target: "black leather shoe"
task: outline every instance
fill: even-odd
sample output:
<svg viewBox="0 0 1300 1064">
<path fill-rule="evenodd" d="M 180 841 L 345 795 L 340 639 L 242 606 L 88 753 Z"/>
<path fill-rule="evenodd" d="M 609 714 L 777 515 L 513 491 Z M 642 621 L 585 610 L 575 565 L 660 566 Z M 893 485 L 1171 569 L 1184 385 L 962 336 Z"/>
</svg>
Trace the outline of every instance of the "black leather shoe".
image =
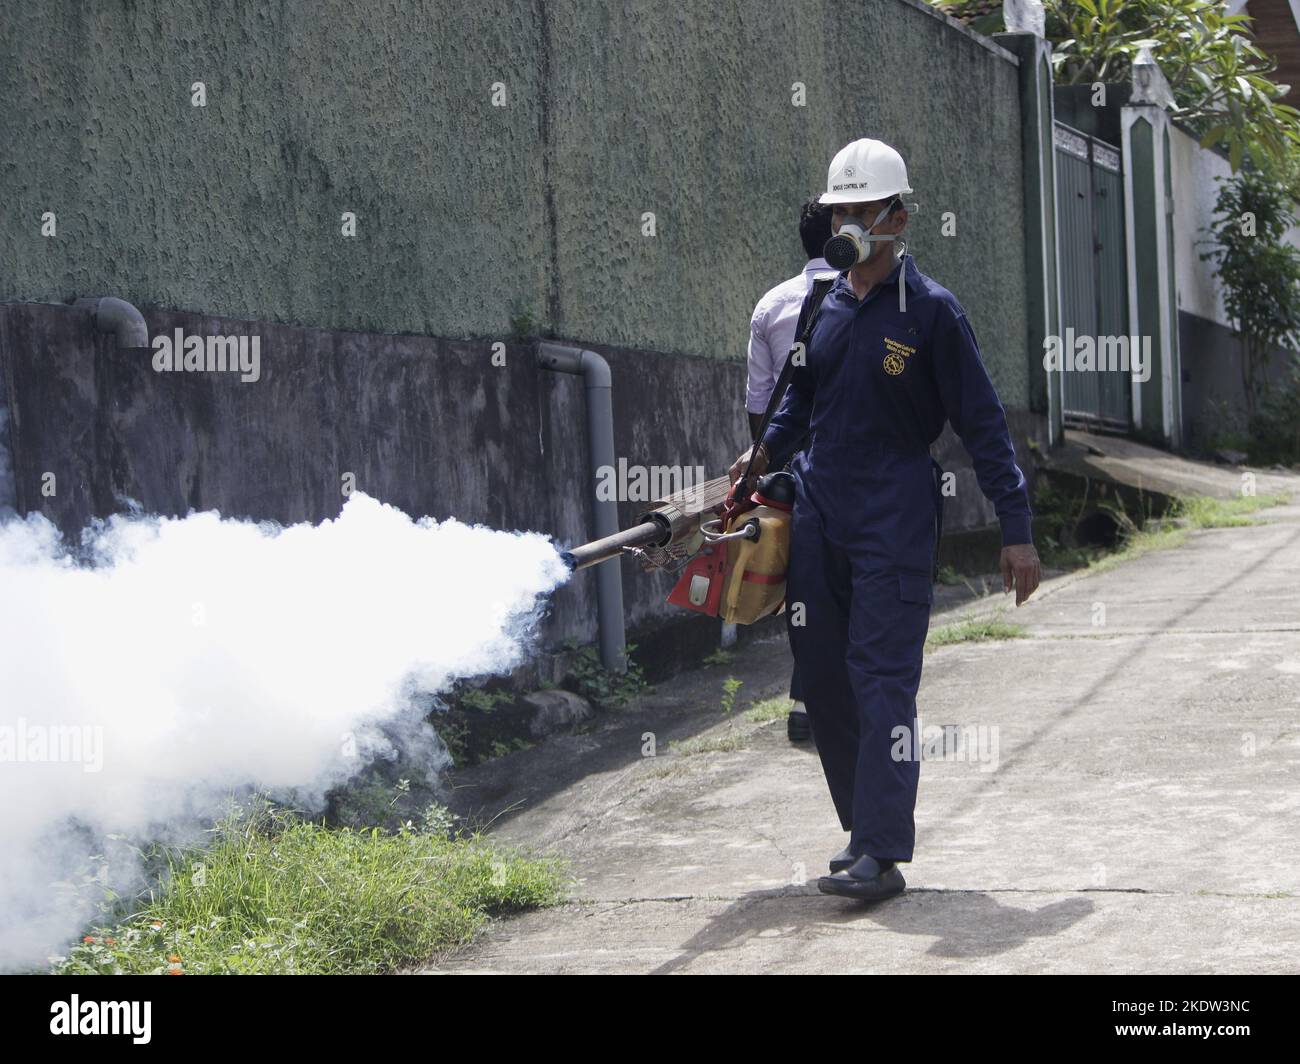
<svg viewBox="0 0 1300 1064">
<path fill-rule="evenodd" d="M 860 855 L 854 853 L 851 848 L 847 846 L 830 859 L 829 865 L 831 873 L 835 873 L 843 871 L 847 869 L 857 862 Z"/>
<path fill-rule="evenodd" d="M 903 893 L 906 883 L 896 863 L 883 872 L 879 863 L 872 856 L 863 856 L 848 868 L 832 875 L 819 878 L 817 886 L 820 892 L 865 901 L 880 901 Z"/>
<path fill-rule="evenodd" d="M 808 741 L 812 736 L 811 726 L 809 722 L 807 712 L 803 710 L 789 712 L 787 720 L 787 729 L 788 739 L 793 742 Z"/>
</svg>

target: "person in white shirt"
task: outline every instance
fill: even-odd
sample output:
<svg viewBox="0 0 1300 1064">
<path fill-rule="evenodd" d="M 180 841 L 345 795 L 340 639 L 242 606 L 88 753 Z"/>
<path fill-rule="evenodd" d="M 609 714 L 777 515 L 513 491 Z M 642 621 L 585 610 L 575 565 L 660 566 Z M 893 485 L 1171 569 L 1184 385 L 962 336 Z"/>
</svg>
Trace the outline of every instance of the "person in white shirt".
<svg viewBox="0 0 1300 1064">
<path fill-rule="evenodd" d="M 758 302 L 751 317 L 747 364 L 748 368 L 746 403 L 752 437 L 757 431 L 770 396 L 795 340 L 795 331 L 802 304 L 811 287 L 814 274 L 832 270 L 822 256 L 823 248 L 831 236 L 831 208 L 814 200 L 803 204 L 799 226 L 800 237 L 809 260 L 802 271 L 768 291 Z"/>
<path fill-rule="evenodd" d="M 800 238 L 809 259 L 802 272 L 771 289 L 759 300 L 751 317 L 747 364 L 746 408 L 752 437 L 757 435 L 769 399 L 796 338 L 795 332 L 802 305 L 812 286 L 814 274 L 832 270 L 822 256 L 823 249 L 831 237 L 831 208 L 812 199 L 803 205 L 799 226 Z M 787 734 L 791 741 L 808 740 L 812 733 L 800 694 L 797 667 L 791 678 L 790 696 L 794 702 L 788 721 Z"/>
</svg>

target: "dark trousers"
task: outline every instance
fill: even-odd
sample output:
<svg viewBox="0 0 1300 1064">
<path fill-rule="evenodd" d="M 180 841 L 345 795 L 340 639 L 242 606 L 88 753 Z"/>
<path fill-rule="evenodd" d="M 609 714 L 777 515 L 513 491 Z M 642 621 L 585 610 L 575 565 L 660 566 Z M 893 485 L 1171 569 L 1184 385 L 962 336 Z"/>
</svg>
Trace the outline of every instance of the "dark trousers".
<svg viewBox="0 0 1300 1064">
<path fill-rule="evenodd" d="M 841 549 L 827 539 L 816 511 L 799 499 L 794 512 L 785 614 L 800 688 L 835 809 L 855 851 L 897 861 L 911 861 L 915 840 L 914 813 L 920 769 L 915 697 L 919 686 L 931 598 L 931 573 L 891 569 Z"/>
</svg>

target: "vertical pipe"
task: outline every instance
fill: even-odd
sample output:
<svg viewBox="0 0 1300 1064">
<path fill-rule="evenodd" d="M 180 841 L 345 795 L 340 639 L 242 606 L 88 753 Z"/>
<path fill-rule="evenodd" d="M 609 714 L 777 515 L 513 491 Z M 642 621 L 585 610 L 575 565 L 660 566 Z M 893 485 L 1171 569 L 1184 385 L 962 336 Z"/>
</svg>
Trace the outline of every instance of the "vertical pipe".
<svg viewBox="0 0 1300 1064">
<path fill-rule="evenodd" d="M 612 379 L 608 363 L 595 352 L 542 342 L 538 347 L 537 358 L 541 367 L 582 376 L 585 384 L 587 434 L 591 481 L 594 539 L 604 538 L 618 532 L 617 500 L 598 498 L 596 489 L 601 480 L 600 469 L 615 467 L 612 402 Z M 600 656 L 603 668 L 620 674 L 627 669 L 621 567 L 619 558 L 596 566 L 599 640 Z"/>
</svg>

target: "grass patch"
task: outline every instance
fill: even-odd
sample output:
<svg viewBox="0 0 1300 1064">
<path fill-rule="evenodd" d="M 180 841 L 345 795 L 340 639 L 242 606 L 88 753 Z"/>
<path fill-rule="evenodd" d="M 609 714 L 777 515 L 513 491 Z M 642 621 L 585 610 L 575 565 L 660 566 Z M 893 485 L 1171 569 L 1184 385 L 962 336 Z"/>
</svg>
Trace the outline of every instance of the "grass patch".
<svg viewBox="0 0 1300 1064">
<path fill-rule="evenodd" d="M 1089 567 L 1089 572 L 1103 572 L 1119 564 L 1155 550 L 1167 549 L 1184 545 L 1190 530 L 1247 526 L 1257 524 L 1248 515 L 1265 508 L 1284 504 L 1289 501 L 1289 495 L 1247 496 L 1225 500 L 1202 496 L 1180 497 L 1175 500 L 1168 516 L 1178 524 L 1167 523 L 1163 520 L 1151 522 L 1148 527 L 1129 533 L 1118 550 L 1094 560 Z"/>
<path fill-rule="evenodd" d="M 1284 494 L 1255 496 L 1243 496 L 1225 500 L 1201 496 L 1179 498 L 1174 505 L 1173 516 L 1186 520 L 1189 526 L 1198 529 L 1249 526 L 1257 523 L 1247 516 L 1263 509 L 1285 504 L 1290 498 Z"/>
<path fill-rule="evenodd" d="M 157 849 L 163 870 L 153 890 L 119 906 L 110 926 L 93 928 L 52 970 L 57 974 L 371 974 L 419 963 L 468 942 L 489 917 L 554 904 L 562 898 L 563 878 L 558 864 L 491 848 L 480 837 L 449 838 L 446 810 L 432 809 L 419 829 L 409 823 L 398 831 L 332 829 L 267 805 L 251 810 L 235 810 L 216 826 L 208 846 L 183 850 Z"/>
<path fill-rule="evenodd" d="M 1026 633 L 1025 626 L 1002 621 L 993 616 L 989 618 L 969 618 L 933 629 L 927 634 L 926 647 L 935 647 L 966 642 L 978 642 L 1009 639 L 1023 637 Z"/>
<path fill-rule="evenodd" d="M 779 696 L 759 701 L 744 712 L 743 716 L 745 720 L 755 723 L 763 724 L 786 719 L 794 703 L 789 697 Z"/>
<path fill-rule="evenodd" d="M 1104 572 L 1124 562 L 1132 560 L 1152 551 L 1167 549 L 1180 546 L 1186 541 L 1189 531 L 1185 528 L 1158 523 L 1150 528 L 1132 532 L 1123 541 L 1122 546 L 1112 552 L 1095 556 L 1087 566 L 1089 572 L 1096 573 Z"/>
<path fill-rule="evenodd" d="M 1142 513 L 1130 514 L 1135 505 L 1131 499 L 1127 510 L 1123 498 L 1117 495 L 1089 503 L 1087 492 L 1072 491 L 1068 480 L 1057 484 L 1045 476 L 1040 479 L 1035 497 L 1036 535 L 1045 566 L 1102 572 L 1154 550 L 1168 549 L 1184 544 L 1189 530 L 1255 525 L 1249 516 L 1259 510 L 1289 502 L 1286 494 L 1245 496 L 1224 500 L 1201 496 L 1184 496 L 1173 499 L 1164 513 L 1152 513 L 1157 508 L 1149 498 L 1139 499 L 1135 506 Z M 1117 544 L 1112 547 L 1072 543 L 1074 524 L 1089 508 L 1106 510 L 1113 516 L 1120 535 Z"/>
<path fill-rule="evenodd" d="M 702 736 L 684 741 L 672 741 L 669 745 L 670 753 L 682 756 L 693 756 L 710 753 L 733 752 L 742 749 L 745 745 L 745 737 L 728 727 L 723 733 L 713 736 Z"/>
</svg>

